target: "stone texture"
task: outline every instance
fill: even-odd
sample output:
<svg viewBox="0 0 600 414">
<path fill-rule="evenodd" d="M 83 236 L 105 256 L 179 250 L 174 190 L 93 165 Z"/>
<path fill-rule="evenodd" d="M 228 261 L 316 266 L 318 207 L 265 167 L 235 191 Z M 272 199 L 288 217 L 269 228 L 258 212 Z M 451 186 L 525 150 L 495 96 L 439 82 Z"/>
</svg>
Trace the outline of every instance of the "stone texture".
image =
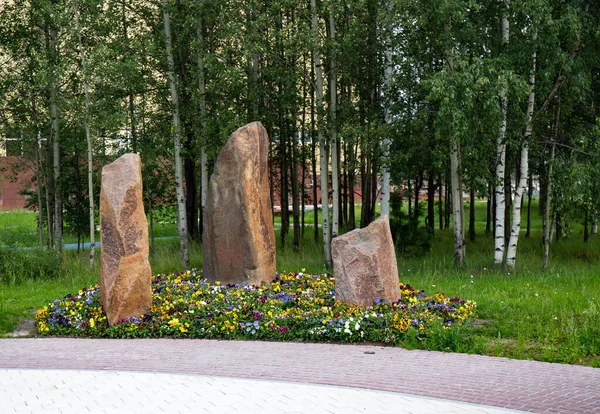
<svg viewBox="0 0 600 414">
<path fill-rule="evenodd" d="M 138 154 L 125 154 L 114 162 L 103 167 L 100 200 L 101 238 L 101 273 L 100 284 L 102 304 L 107 316 L 109 325 L 113 325 L 121 319 L 148 313 L 152 302 L 151 277 L 152 273 L 148 258 L 149 249 L 148 242 L 148 226 L 143 204 L 142 191 L 141 160 Z"/>
<path fill-rule="evenodd" d="M 269 186 L 268 155 L 269 138 L 265 129 L 258 121 L 240 128 L 231 135 L 218 157 L 213 174 L 210 179 L 205 210 L 203 238 L 204 276 L 213 281 L 217 280 L 226 283 L 245 283 L 258 285 L 262 282 L 270 282 L 276 274 L 275 236 L 273 228 Z"/>
<path fill-rule="evenodd" d="M 391 233 L 387 216 L 383 216 L 363 229 L 358 229 L 332 239 L 332 256 L 334 264 L 335 284 L 335 295 L 336 299 L 350 303 L 367 306 L 373 304 L 375 298 L 386 299 L 390 301 L 397 301 L 401 296 L 399 285 L 396 257 Z"/>
</svg>

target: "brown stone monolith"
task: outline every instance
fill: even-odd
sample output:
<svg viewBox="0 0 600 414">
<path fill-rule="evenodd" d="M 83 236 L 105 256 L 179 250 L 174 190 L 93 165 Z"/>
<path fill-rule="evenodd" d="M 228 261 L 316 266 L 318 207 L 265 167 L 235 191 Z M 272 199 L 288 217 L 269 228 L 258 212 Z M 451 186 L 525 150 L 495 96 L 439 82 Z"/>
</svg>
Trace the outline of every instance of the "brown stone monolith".
<svg viewBox="0 0 600 414">
<path fill-rule="evenodd" d="M 382 216 L 363 229 L 357 229 L 332 239 L 332 256 L 334 265 L 335 285 L 335 299 L 365 306 L 373 305 L 375 298 L 385 299 L 391 302 L 399 300 L 401 296 L 399 285 L 397 265 L 393 241 L 387 216 Z"/>
<path fill-rule="evenodd" d="M 204 215 L 203 244 L 204 276 L 212 281 L 220 281 L 224 283 L 238 283 L 259 284 L 272 281 L 276 273 L 276 263 L 275 242 L 269 186 L 268 156 L 269 140 L 266 130 L 258 121 L 241 127 L 231 135 L 218 157 L 213 174 L 210 179 Z"/>
<path fill-rule="evenodd" d="M 100 289 L 102 304 L 110 326 L 122 319 L 149 313 L 152 301 L 151 277 L 152 273 L 148 258 L 149 249 L 148 242 L 148 226 L 143 204 L 142 191 L 141 161 L 139 155 L 130 153 L 103 167 L 100 198 L 101 242 L 101 266 Z"/>
</svg>

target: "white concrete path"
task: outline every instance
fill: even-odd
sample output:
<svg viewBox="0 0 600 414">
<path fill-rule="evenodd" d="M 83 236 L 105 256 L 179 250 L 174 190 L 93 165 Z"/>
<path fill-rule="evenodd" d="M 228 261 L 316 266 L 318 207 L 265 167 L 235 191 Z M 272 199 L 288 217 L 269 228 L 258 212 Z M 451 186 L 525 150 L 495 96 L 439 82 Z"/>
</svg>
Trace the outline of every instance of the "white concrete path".
<svg viewBox="0 0 600 414">
<path fill-rule="evenodd" d="M 452 413 L 487 414 L 516 413 L 516 411 L 493 407 L 405 394 L 356 388 L 264 380 L 244 379 L 200 375 L 115 371 L 74 370 L 0 369 L 0 414 L 17 413 L 48 414 L 83 413 L 258 413 L 262 414 L 273 413 L 345 413 Z"/>
</svg>

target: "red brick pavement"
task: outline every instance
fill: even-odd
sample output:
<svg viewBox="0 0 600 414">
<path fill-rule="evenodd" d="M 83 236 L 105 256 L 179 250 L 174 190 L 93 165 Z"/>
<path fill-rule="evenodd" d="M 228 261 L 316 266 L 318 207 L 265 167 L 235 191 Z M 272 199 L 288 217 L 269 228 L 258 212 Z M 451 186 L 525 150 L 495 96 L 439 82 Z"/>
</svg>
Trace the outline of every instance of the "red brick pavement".
<svg viewBox="0 0 600 414">
<path fill-rule="evenodd" d="M 123 370 L 197 374 L 244 378 L 254 378 L 367 388 L 447 399 L 541 413 L 600 413 L 600 370 L 588 367 L 515 360 L 485 356 L 437 352 L 375 346 L 200 340 L 146 339 L 123 340 L 53 338 L 0 339 L 0 368 Z"/>
</svg>

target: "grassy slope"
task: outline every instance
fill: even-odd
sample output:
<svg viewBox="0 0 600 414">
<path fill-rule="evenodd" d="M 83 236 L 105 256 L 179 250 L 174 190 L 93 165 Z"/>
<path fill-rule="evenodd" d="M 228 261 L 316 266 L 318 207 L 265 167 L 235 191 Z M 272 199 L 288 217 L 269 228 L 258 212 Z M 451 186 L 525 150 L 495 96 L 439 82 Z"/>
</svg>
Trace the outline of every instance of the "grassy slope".
<svg viewBox="0 0 600 414">
<path fill-rule="evenodd" d="M 485 221 L 485 203 L 477 203 L 477 241 L 467 243 L 467 262 L 463 268 L 456 268 L 453 263 L 451 229 L 437 231 L 432 250 L 420 257 L 398 257 L 400 280 L 427 291 L 440 291 L 449 295 L 477 301 L 480 320 L 468 337 L 458 338 L 459 344 L 452 348 L 467 352 L 600 366 L 600 277 L 600 237 L 595 236 L 585 245 L 582 240 L 582 226 L 572 220 L 570 237 L 552 245 L 549 269 L 543 270 L 541 265 L 542 251 L 540 243 L 541 221 L 534 206 L 531 238 L 521 237 L 516 269 L 512 271 L 503 267 L 493 267 L 493 238 L 484 235 Z M 98 274 L 90 275 L 86 268 L 87 254 L 83 253 L 78 257 L 73 251 L 65 261 L 64 277 L 51 281 L 26 282 L 20 285 L 0 285 L 0 332 L 13 329 L 19 316 L 30 314 L 28 310 L 41 306 L 51 300 L 97 281 Z M 312 226 L 306 228 L 300 252 L 294 254 L 289 234 L 286 250 L 282 251 L 278 237 L 277 267 L 280 271 L 305 270 L 316 273 L 324 271 L 322 246 L 313 242 Z M 154 274 L 180 270 L 176 239 L 158 242 L 153 267 Z M 201 248 L 195 245 L 192 252 L 191 267 L 201 267 Z"/>
</svg>

